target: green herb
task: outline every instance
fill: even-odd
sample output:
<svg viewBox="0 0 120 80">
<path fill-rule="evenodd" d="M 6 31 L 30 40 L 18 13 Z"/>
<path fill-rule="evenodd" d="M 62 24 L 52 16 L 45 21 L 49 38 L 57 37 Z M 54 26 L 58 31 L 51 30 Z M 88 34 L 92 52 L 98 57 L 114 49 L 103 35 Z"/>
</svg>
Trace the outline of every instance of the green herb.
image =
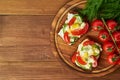
<svg viewBox="0 0 120 80">
<path fill-rule="evenodd" d="M 87 17 L 89 21 L 90 20 L 91 21 L 95 18 L 99 18 L 110 19 L 114 19 L 119 22 L 120 22 L 120 0 L 88 0 L 85 8 L 81 10 L 79 10 L 79 13 Z"/>
</svg>

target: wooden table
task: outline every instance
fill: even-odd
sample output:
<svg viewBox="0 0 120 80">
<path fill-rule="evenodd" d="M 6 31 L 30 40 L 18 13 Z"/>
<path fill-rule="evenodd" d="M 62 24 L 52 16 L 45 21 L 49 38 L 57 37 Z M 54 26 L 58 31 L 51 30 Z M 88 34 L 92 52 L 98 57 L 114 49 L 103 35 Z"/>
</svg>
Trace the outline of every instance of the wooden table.
<svg viewBox="0 0 120 80">
<path fill-rule="evenodd" d="M 0 80 L 119 80 L 120 78 L 119 73 L 120 75 L 120 69 L 119 69 L 112 73 L 108 75 L 102 77 L 96 78 L 91 78 L 83 77 L 71 71 L 73 70 L 67 66 L 66 67 L 62 66 L 58 60 L 53 54 L 50 45 L 50 34 L 51 24 L 54 17 L 57 12 L 63 5 L 72 0 L 0 0 L 0 49 Z"/>
</svg>

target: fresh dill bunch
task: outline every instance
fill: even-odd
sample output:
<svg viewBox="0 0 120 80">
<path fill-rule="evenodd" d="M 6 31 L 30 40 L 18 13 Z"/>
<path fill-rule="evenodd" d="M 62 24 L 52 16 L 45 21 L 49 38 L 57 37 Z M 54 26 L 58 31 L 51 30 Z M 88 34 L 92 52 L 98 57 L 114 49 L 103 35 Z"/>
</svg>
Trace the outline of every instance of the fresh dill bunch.
<svg viewBox="0 0 120 80">
<path fill-rule="evenodd" d="M 87 17 L 89 21 L 91 21 L 95 18 L 99 18 L 110 19 L 114 19 L 118 22 L 120 23 L 120 0 L 87 0 L 87 2 L 85 8 L 81 10 L 78 10 L 79 13 Z"/>
<path fill-rule="evenodd" d="M 88 17 L 88 21 L 89 19 L 90 21 L 94 18 L 97 17 L 98 14 L 97 14 L 100 8 L 100 7 L 102 4 L 104 0 L 88 0 L 86 6 L 83 10 L 80 11 L 80 13 Z"/>
</svg>

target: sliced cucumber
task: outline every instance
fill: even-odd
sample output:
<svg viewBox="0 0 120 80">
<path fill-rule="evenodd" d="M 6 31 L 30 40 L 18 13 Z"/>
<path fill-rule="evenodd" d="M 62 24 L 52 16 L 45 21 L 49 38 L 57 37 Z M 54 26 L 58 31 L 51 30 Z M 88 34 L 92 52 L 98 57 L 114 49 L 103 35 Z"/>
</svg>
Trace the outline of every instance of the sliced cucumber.
<svg viewBox="0 0 120 80">
<path fill-rule="evenodd" d="M 65 24 L 63 26 L 63 33 L 65 33 L 68 29 L 67 25 L 68 26 L 69 25 Z"/>
<path fill-rule="evenodd" d="M 93 53 L 94 56 L 99 56 L 100 54 L 100 49 L 99 52 L 94 51 L 94 55 Z"/>
<path fill-rule="evenodd" d="M 99 56 L 101 54 L 96 53 L 92 54 L 95 56 Z"/>
<path fill-rule="evenodd" d="M 78 15 L 80 14 L 75 14 L 74 16 L 76 17 L 76 21 L 74 22 L 78 23 L 82 23 L 83 22 L 81 16 Z"/>
<path fill-rule="evenodd" d="M 94 48 L 94 55 L 93 53 L 94 56 L 99 56 L 100 55 L 100 47 L 97 45 L 95 43 L 92 47 Z M 95 50 L 99 50 L 98 52 L 96 51 Z"/>
<path fill-rule="evenodd" d="M 95 44 L 91 47 L 99 49 L 100 51 L 100 47 L 97 45 Z"/>
</svg>

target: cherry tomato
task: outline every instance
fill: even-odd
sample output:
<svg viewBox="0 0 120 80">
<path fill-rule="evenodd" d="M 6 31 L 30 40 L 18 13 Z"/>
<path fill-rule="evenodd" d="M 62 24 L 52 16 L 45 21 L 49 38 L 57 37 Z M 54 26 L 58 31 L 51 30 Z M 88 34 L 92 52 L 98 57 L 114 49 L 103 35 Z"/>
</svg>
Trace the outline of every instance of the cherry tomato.
<svg viewBox="0 0 120 80">
<path fill-rule="evenodd" d="M 65 32 L 64 35 L 64 41 L 68 43 L 69 45 L 70 41 L 70 37 L 68 36 L 68 32 Z"/>
<path fill-rule="evenodd" d="M 83 60 L 81 56 L 76 56 L 76 58 L 78 62 L 79 63 L 83 65 L 84 65 L 88 64 Z"/>
<path fill-rule="evenodd" d="M 120 32 L 115 32 L 114 31 L 113 36 L 116 42 L 120 42 Z"/>
<path fill-rule="evenodd" d="M 71 26 L 73 23 L 74 25 L 74 23 L 76 19 L 76 17 L 74 17 L 69 21 L 68 25 Z"/>
<path fill-rule="evenodd" d="M 92 45 L 96 42 L 92 41 L 88 40 L 89 41 L 85 41 L 83 44 L 83 46 Z"/>
<path fill-rule="evenodd" d="M 103 30 L 99 32 L 98 37 L 102 42 L 105 42 L 110 40 L 110 36 L 108 32 L 104 30 Z"/>
<path fill-rule="evenodd" d="M 116 50 L 115 46 L 113 42 L 105 42 L 103 45 L 103 50 L 108 54 L 114 53 L 115 49 Z"/>
<path fill-rule="evenodd" d="M 72 57 L 71 59 L 73 63 L 75 63 L 76 57 L 76 56 L 78 53 L 79 52 L 75 52 Z"/>
<path fill-rule="evenodd" d="M 119 64 L 120 58 L 117 54 L 109 54 L 108 57 L 108 62 L 111 64 Z"/>
<path fill-rule="evenodd" d="M 111 31 L 115 30 L 115 29 L 117 26 L 117 22 L 113 20 L 108 20 L 106 23 L 110 31 L 111 29 Z"/>
<path fill-rule="evenodd" d="M 85 34 L 88 30 L 89 26 L 88 23 L 85 23 L 85 27 L 82 29 L 78 29 L 71 31 L 72 35 L 77 35 L 77 36 Z"/>
<path fill-rule="evenodd" d="M 102 21 L 103 20 L 99 20 L 97 19 L 93 21 L 91 25 L 92 26 L 92 30 L 97 31 L 103 30 L 104 29 L 104 25 Z"/>
</svg>

